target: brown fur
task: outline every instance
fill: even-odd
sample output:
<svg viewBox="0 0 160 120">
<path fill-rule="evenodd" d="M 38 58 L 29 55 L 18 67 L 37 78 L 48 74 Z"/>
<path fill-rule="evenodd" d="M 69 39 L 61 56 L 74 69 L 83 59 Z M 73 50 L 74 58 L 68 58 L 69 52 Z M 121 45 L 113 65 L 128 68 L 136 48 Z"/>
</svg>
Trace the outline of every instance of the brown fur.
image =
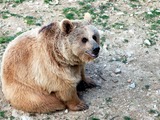
<svg viewBox="0 0 160 120">
<path fill-rule="evenodd" d="M 93 45 L 99 43 L 99 36 L 98 32 L 95 27 L 90 25 L 90 24 L 87 20 L 77 21 L 64 20 L 61 22 L 54 22 L 40 29 L 35 29 L 22 34 L 10 43 L 5 52 L 3 57 L 2 64 L 2 90 L 6 98 L 10 103 L 13 106 L 18 109 L 29 112 L 35 112 L 44 113 L 52 111 L 61 110 L 65 109 L 66 107 L 74 111 L 87 109 L 87 105 L 82 101 L 78 98 L 76 87 L 82 78 L 89 83 L 85 77 L 84 73 L 84 69 L 85 63 L 89 61 L 94 59 L 94 57 L 86 53 L 86 51 L 92 51 Z M 84 37 L 88 37 L 88 43 L 82 43 L 81 39 Z M 97 38 L 96 42 L 92 38 L 93 33 Z"/>
</svg>

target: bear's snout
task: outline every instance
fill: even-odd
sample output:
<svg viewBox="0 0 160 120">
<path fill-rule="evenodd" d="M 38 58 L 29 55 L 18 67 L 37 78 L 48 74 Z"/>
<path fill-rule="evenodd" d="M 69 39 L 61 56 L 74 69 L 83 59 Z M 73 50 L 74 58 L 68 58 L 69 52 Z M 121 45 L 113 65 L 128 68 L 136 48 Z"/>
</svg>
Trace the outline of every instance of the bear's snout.
<svg viewBox="0 0 160 120">
<path fill-rule="evenodd" d="M 97 46 L 95 48 L 94 46 L 92 53 L 96 56 L 98 56 L 100 48 L 101 47 Z"/>
<path fill-rule="evenodd" d="M 98 45 L 97 47 L 93 48 L 93 49 L 92 53 L 97 56 L 98 56 L 98 55 L 100 48 Z"/>
</svg>

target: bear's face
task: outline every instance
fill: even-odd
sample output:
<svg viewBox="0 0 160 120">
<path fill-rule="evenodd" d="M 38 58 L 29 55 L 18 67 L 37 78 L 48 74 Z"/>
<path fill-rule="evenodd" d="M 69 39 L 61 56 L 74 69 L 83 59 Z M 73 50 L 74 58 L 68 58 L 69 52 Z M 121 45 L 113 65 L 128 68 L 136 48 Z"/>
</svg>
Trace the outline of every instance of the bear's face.
<svg viewBox="0 0 160 120">
<path fill-rule="evenodd" d="M 76 22 L 68 20 L 63 20 L 61 24 L 62 24 L 62 31 L 66 31 L 65 32 L 67 38 L 66 39 L 70 44 L 71 50 L 74 55 L 78 57 L 83 62 L 87 62 L 92 60 L 98 57 L 99 51 L 100 49 L 99 44 L 100 38 L 98 30 L 93 26 L 88 23 L 87 24 L 82 22 Z"/>
<path fill-rule="evenodd" d="M 52 57 L 54 52 L 54 57 L 60 62 L 61 60 L 61 62 L 73 65 L 90 61 L 98 57 L 99 52 L 100 48 L 99 45 L 100 37 L 97 28 L 90 24 L 90 20 L 85 19 L 83 20 L 75 20 L 71 21 L 71 20 L 66 19 L 59 22 L 54 22 L 46 26 L 45 26 L 39 30 L 40 37 L 39 38 L 44 41 L 43 42 L 47 44 L 47 48 L 49 52 L 49 53 Z M 90 17 L 89 15 L 89 17 L 87 16 L 89 19 Z"/>
</svg>

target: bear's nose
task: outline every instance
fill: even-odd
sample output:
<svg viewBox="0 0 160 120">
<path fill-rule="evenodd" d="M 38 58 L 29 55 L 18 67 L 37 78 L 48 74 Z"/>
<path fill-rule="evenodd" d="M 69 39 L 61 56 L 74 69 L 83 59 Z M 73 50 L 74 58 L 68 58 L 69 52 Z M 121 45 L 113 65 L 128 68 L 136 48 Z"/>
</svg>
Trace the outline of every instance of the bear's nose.
<svg viewBox="0 0 160 120">
<path fill-rule="evenodd" d="M 94 48 L 92 53 L 97 56 L 99 52 L 100 48 L 99 46 L 98 46 Z"/>
</svg>

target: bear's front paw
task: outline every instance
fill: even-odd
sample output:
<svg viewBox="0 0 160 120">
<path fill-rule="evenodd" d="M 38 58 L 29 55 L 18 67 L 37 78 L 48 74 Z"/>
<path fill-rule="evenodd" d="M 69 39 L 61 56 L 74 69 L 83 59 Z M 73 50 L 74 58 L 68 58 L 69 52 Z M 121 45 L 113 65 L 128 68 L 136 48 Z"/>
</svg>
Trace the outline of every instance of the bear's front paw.
<svg viewBox="0 0 160 120">
<path fill-rule="evenodd" d="M 81 80 L 77 86 L 77 91 L 83 91 L 88 88 L 90 88 L 97 87 L 96 83 L 90 78 L 88 76 L 85 80 Z"/>
<path fill-rule="evenodd" d="M 80 111 L 85 110 L 89 108 L 89 106 L 83 102 L 78 103 L 80 104 L 74 105 L 69 106 L 69 109 L 73 111 Z"/>
</svg>

